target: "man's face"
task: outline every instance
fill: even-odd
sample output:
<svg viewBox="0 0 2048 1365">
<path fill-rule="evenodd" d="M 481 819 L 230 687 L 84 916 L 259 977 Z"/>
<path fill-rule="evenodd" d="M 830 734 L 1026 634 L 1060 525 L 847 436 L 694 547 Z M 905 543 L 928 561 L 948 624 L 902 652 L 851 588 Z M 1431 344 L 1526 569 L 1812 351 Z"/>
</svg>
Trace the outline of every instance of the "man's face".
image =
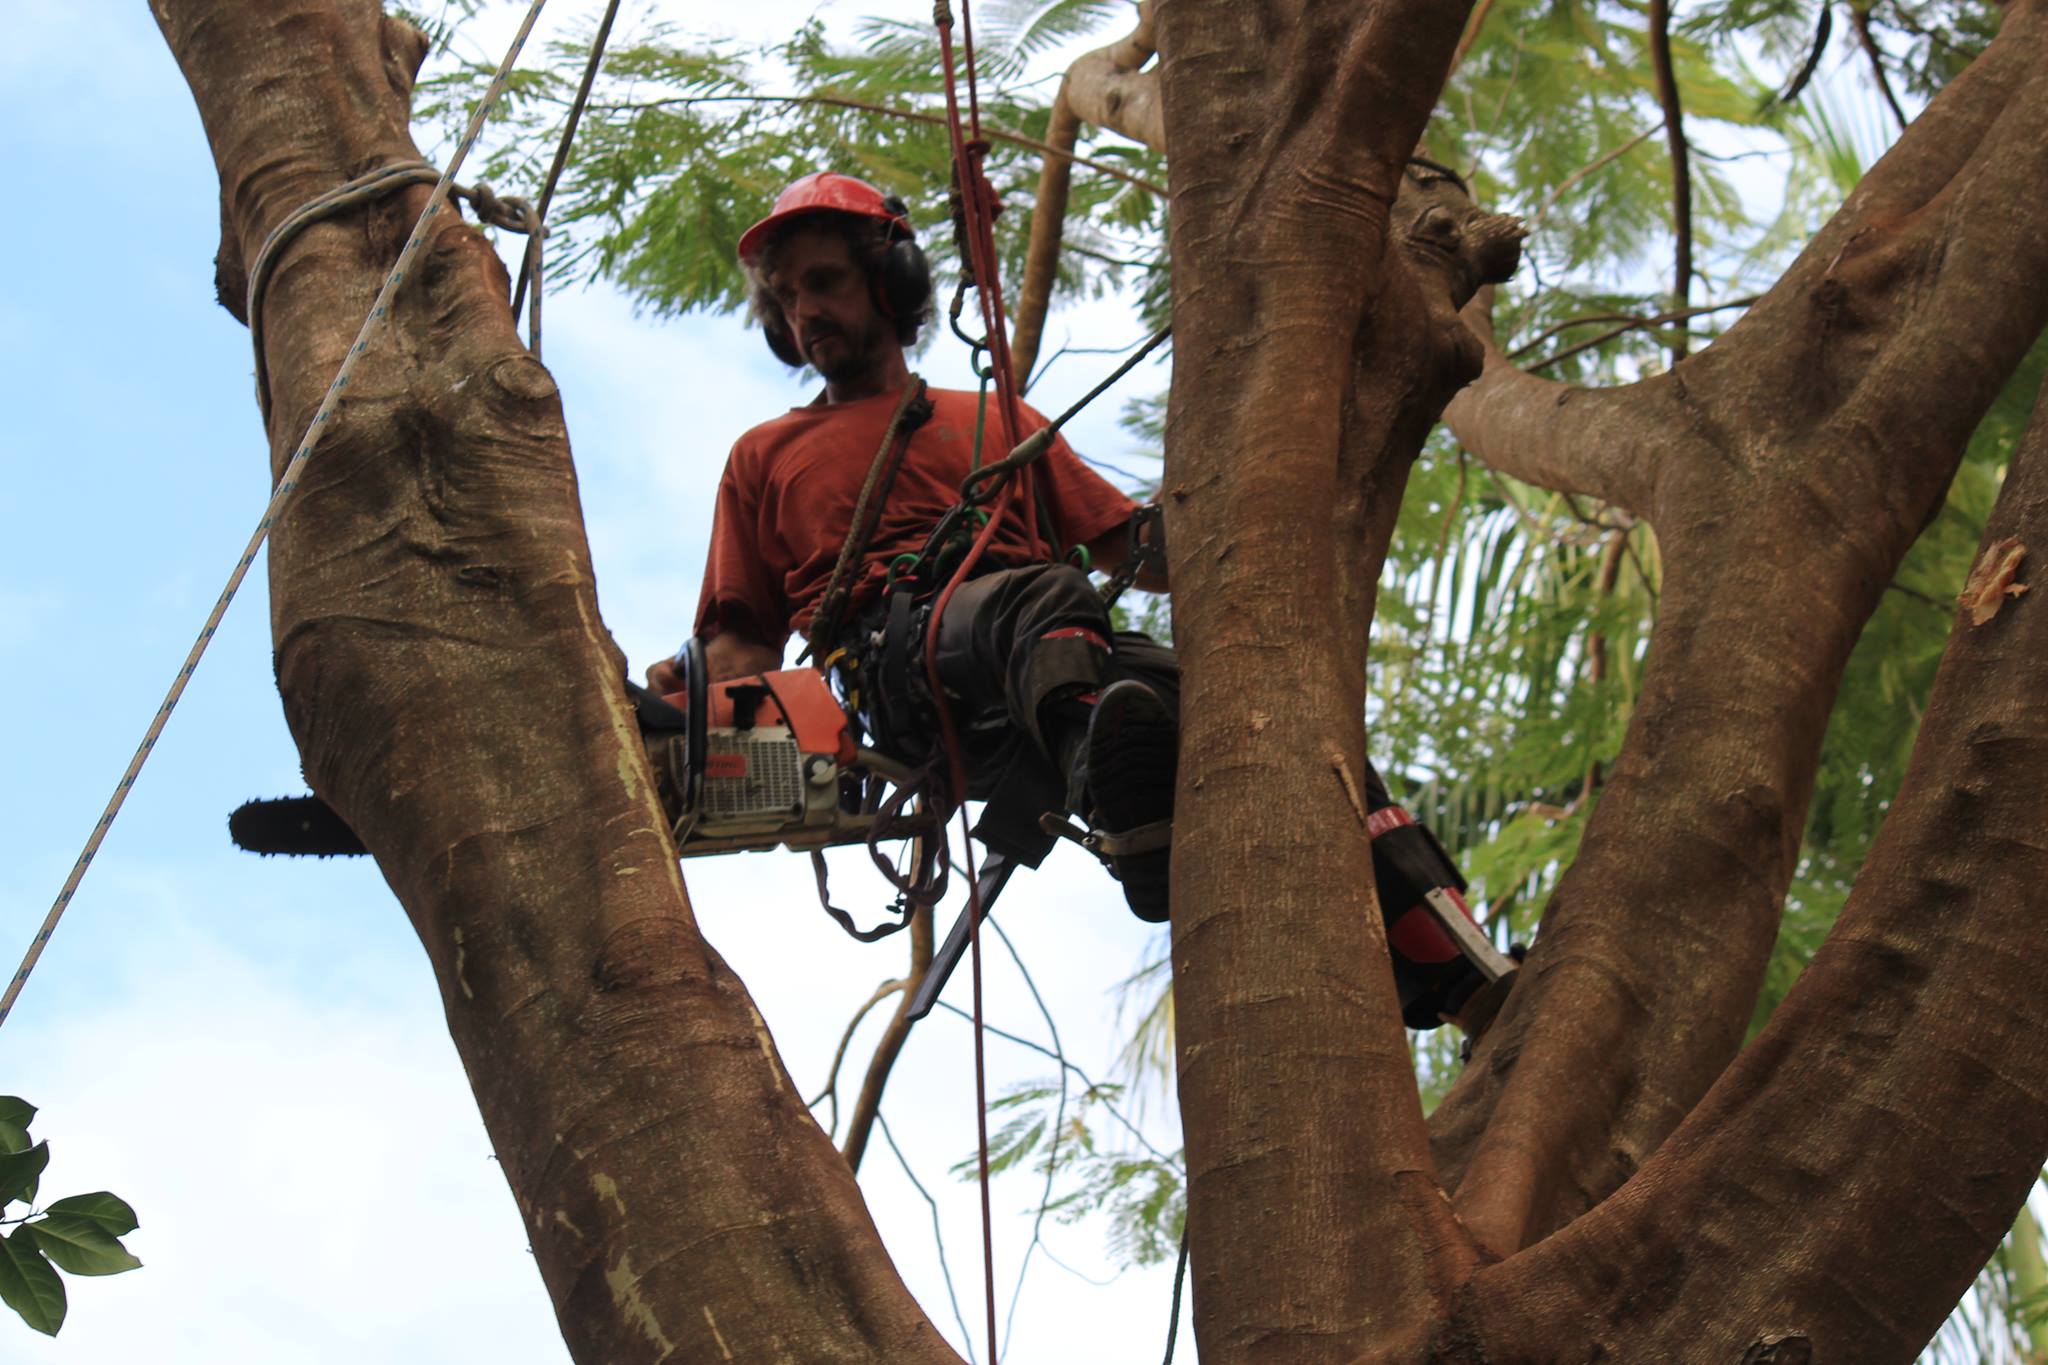
<svg viewBox="0 0 2048 1365">
<path fill-rule="evenodd" d="M 888 347 L 898 347 L 893 327 L 875 306 L 869 284 L 844 237 L 828 229 L 799 227 L 779 245 L 775 267 L 766 278 L 770 294 L 781 308 L 798 351 L 826 380 L 841 383 L 860 378 L 881 363 Z"/>
</svg>

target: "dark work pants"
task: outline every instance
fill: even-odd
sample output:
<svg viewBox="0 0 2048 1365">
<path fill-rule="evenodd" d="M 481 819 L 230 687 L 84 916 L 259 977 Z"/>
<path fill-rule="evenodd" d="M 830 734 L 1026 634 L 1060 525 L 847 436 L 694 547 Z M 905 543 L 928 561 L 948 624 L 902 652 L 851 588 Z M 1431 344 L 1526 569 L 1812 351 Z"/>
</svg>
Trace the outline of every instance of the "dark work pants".
<svg viewBox="0 0 2048 1365">
<path fill-rule="evenodd" d="M 1099 594 L 1081 570 L 1064 564 L 993 571 L 963 584 L 950 600 L 939 631 L 937 668 L 961 731 L 969 775 L 969 796 L 988 802 L 975 832 L 989 847 L 1035 868 L 1055 841 L 1037 825 L 1041 813 L 1065 809 L 1066 777 L 1057 766 L 1065 727 L 1086 725 L 1085 703 L 1074 701 L 1126 677 L 1144 682 L 1177 712 L 1180 687 L 1175 652 L 1140 633 L 1115 631 Z M 1396 947 L 1392 954 L 1405 1017 L 1411 1027 L 1434 1027 L 1440 1013 L 1457 1009 L 1481 981 L 1476 971 L 1456 954 L 1432 962 L 1409 957 Z M 1440 869 L 1414 865 L 1415 854 L 1404 846 L 1399 857 L 1374 856 L 1383 912 L 1389 923 L 1416 912 L 1417 882 L 1437 884 L 1458 874 L 1445 856 Z M 1368 802 L 1375 810 L 1393 804 L 1380 777 L 1368 768 Z"/>
</svg>

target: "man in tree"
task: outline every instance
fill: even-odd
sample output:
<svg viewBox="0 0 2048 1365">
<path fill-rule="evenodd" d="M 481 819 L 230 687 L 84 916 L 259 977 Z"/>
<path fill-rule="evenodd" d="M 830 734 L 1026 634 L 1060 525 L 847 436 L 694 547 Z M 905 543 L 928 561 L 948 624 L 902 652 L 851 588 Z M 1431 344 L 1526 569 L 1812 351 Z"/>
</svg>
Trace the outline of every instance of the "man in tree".
<svg viewBox="0 0 2048 1365">
<path fill-rule="evenodd" d="M 848 660 L 878 746 L 909 762 L 925 762 L 939 752 L 939 719 L 924 674 L 922 648 L 938 589 L 952 576 L 955 548 L 932 537 L 982 458 L 977 394 L 923 388 L 903 354 L 930 313 L 931 279 L 901 203 L 858 179 L 823 171 L 795 181 L 738 243 L 756 317 L 777 357 L 819 371 L 826 389 L 815 401 L 752 429 L 737 442 L 721 481 L 696 627 L 714 680 L 778 668 L 790 633 L 804 633 L 818 658 Z M 1105 604 L 1065 547 L 1086 547 L 1082 562 L 1114 573 L 1134 555 L 1151 557 L 1158 525 L 1054 436 L 1031 466 L 1024 497 L 1037 514 L 1001 512 L 974 576 L 945 601 L 936 651 L 939 682 L 961 711 L 969 795 L 989 803 L 975 833 L 992 848 L 1035 868 L 1056 840 L 1039 823 L 1047 811 L 1085 812 L 1097 829 L 1135 915 L 1157 923 L 1168 918 L 1168 847 L 1177 743 L 1178 668 L 1173 653 L 1140 633 L 1115 631 Z M 1504 990 L 1477 996 L 1485 981 L 1420 904 L 1425 892 L 1461 885 L 1453 865 L 1367 772 L 1371 833 L 1389 837 L 1375 861 L 1408 1022 L 1424 1028 L 1455 1017 L 1474 1030 L 1489 1020 Z M 682 682 L 671 662 L 647 670 L 657 692 L 677 691 Z M 1047 420 L 1025 407 L 1023 438 L 1044 428 Z M 1146 586 L 1167 586 L 1148 564 Z"/>
</svg>

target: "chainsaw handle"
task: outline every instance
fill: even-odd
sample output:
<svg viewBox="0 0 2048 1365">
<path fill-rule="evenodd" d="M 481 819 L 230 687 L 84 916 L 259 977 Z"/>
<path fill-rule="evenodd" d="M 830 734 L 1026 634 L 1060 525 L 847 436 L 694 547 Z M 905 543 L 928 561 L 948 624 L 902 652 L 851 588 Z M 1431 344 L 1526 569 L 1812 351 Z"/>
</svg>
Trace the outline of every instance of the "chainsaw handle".
<svg viewBox="0 0 2048 1365">
<path fill-rule="evenodd" d="M 705 642 L 701 637 L 691 636 L 677 652 L 671 662 L 683 676 L 688 701 L 684 785 L 684 809 L 690 811 L 701 810 L 702 785 L 708 758 L 708 702 L 709 672 Z"/>
</svg>

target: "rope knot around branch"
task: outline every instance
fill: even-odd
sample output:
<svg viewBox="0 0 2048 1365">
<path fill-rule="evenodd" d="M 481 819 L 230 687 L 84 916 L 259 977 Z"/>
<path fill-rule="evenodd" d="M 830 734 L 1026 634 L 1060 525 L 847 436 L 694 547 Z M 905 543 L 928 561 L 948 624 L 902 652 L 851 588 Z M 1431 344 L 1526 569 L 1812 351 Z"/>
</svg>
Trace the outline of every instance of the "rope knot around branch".
<svg viewBox="0 0 2048 1365">
<path fill-rule="evenodd" d="M 267 420 L 271 408 L 264 340 L 264 299 L 276 265 L 286 247 L 311 225 L 416 185 L 436 183 L 441 173 L 425 160 L 408 158 L 377 167 L 315 197 L 288 215 L 267 236 L 250 267 L 245 313 L 255 352 L 256 385 L 259 403 Z M 539 242 L 548 234 L 540 209 L 526 197 L 499 194 L 486 183 L 473 186 L 449 185 L 448 196 L 468 204 L 479 224 L 528 235 L 530 244 L 521 267 L 522 287 L 538 282 L 542 264 Z M 537 320 L 528 348 L 538 355 Z"/>
<path fill-rule="evenodd" d="M 480 183 L 472 187 L 454 186 L 451 195 L 469 203 L 477 221 L 498 228 L 530 235 L 545 235 L 546 228 L 532 202 L 523 196 L 497 194 L 488 183 Z"/>
</svg>

